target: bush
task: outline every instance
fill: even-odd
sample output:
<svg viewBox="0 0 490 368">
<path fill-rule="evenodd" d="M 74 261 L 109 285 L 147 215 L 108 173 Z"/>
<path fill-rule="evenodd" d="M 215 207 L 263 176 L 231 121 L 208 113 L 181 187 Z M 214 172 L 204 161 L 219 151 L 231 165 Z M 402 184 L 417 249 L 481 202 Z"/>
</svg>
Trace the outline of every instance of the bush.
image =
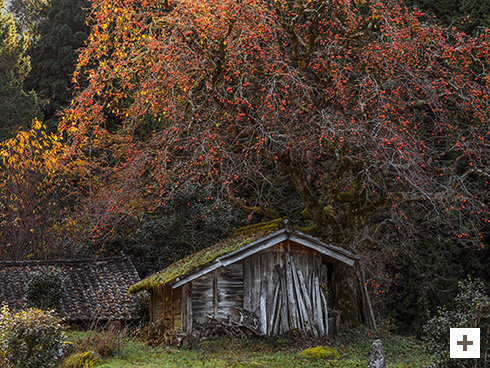
<svg viewBox="0 0 490 368">
<path fill-rule="evenodd" d="M 87 351 L 89 352 L 84 352 L 75 354 L 70 356 L 65 362 L 63 367 L 70 368 L 91 368 L 95 366 L 100 359 L 96 352 L 92 351 Z"/>
<path fill-rule="evenodd" d="M 482 332 L 480 342 L 481 351 L 484 352 L 490 348 L 490 337 L 487 332 L 490 328 L 490 297 L 486 294 L 485 287 L 482 281 L 478 279 L 474 281 L 469 278 L 458 283 L 459 289 L 459 293 L 455 299 L 456 305 L 456 310 L 449 310 L 445 307 L 438 309 L 438 315 L 429 320 L 423 328 L 425 334 L 424 339 L 424 346 L 427 351 L 434 356 L 437 365 L 441 367 L 453 368 L 474 367 L 482 367 L 487 366 L 488 362 L 484 359 L 449 359 L 450 353 L 449 340 L 450 328 L 480 328 Z"/>
<path fill-rule="evenodd" d="M 0 313 L 0 351 L 7 368 L 37 368 L 41 367 L 46 368 L 55 367 L 58 359 L 62 356 L 63 352 L 64 336 L 63 329 L 59 320 L 51 311 L 47 312 L 36 309 L 31 309 L 14 314 L 4 305 Z"/>
<path fill-rule="evenodd" d="M 63 294 L 63 277 L 60 271 L 53 268 L 44 267 L 36 271 L 30 273 L 28 281 L 24 284 L 24 294 L 27 302 L 30 307 L 37 308 L 45 310 L 57 307 L 61 302 Z"/>
</svg>

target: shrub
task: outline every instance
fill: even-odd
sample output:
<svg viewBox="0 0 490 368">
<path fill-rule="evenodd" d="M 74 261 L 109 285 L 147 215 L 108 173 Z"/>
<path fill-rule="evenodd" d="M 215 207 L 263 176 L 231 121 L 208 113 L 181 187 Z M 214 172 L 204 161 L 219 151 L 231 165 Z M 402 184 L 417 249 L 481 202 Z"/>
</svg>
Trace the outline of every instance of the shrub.
<svg viewBox="0 0 490 368">
<path fill-rule="evenodd" d="M 438 366 L 450 368 L 463 367 L 484 367 L 488 362 L 484 359 L 449 359 L 450 351 L 449 342 L 450 328 L 480 328 L 482 332 L 480 342 L 481 351 L 483 352 L 489 349 L 490 345 L 490 337 L 487 332 L 490 328 L 490 297 L 486 294 L 485 287 L 482 281 L 478 279 L 473 281 L 469 278 L 458 283 L 459 288 L 459 292 L 455 299 L 456 303 L 456 310 L 449 310 L 445 307 L 440 308 L 437 315 L 428 321 L 423 328 L 425 334 L 424 339 L 424 347 L 434 358 Z"/>
<path fill-rule="evenodd" d="M 64 335 L 62 327 L 58 318 L 50 311 L 47 312 L 36 309 L 31 309 L 14 314 L 4 305 L 0 313 L 0 350 L 6 364 L 6 368 L 48 368 L 56 366 L 58 360 L 61 356 L 63 352 Z"/>
<path fill-rule="evenodd" d="M 93 351 L 84 352 L 75 354 L 70 356 L 64 363 L 64 367 L 69 368 L 91 368 L 95 366 L 100 359 L 97 353 Z"/>
<path fill-rule="evenodd" d="M 316 359 L 335 359 L 339 356 L 338 352 L 333 349 L 325 347 L 316 347 L 307 349 L 300 353 L 299 355 L 305 357 Z"/>
<path fill-rule="evenodd" d="M 63 294 L 63 277 L 60 271 L 56 269 L 47 267 L 43 267 L 36 271 L 30 272 L 28 281 L 24 284 L 24 294 L 27 302 L 30 307 L 37 308 L 45 310 L 57 307 L 61 302 Z"/>
</svg>

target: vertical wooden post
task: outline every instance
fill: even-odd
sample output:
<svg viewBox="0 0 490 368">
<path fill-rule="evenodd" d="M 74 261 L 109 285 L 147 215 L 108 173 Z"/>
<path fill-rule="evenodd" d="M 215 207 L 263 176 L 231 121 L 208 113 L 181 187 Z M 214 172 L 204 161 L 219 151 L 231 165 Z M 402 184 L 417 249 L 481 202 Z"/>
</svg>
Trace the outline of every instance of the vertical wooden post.
<svg viewBox="0 0 490 368">
<path fill-rule="evenodd" d="M 279 308 L 278 309 L 279 303 L 279 295 L 281 287 L 280 280 L 279 278 L 278 280 L 275 289 L 274 294 L 271 313 L 271 316 L 267 333 L 270 334 L 274 334 L 273 329 L 274 331 L 274 326 L 278 324 L 277 320 L 279 319 L 279 312 L 278 314 Z"/>
<path fill-rule="evenodd" d="M 266 303 L 267 299 L 267 283 L 266 279 L 261 281 L 260 296 L 259 306 L 260 314 L 260 325 L 262 334 L 266 335 L 267 331 L 267 307 Z"/>
<path fill-rule="evenodd" d="M 218 294 L 217 275 L 217 270 L 215 270 L 213 271 L 212 280 L 212 290 L 213 296 L 212 294 L 213 300 L 212 304 L 213 306 L 213 314 L 214 318 L 217 318 L 218 314 Z"/>
<path fill-rule="evenodd" d="M 301 328 L 299 320 L 299 316 L 298 309 L 293 287 L 293 280 L 291 268 L 291 260 L 290 256 L 288 252 L 286 252 L 285 255 L 286 262 L 285 263 L 286 285 L 287 291 L 287 299 L 289 307 L 289 311 L 290 323 L 289 329 Z"/>
</svg>

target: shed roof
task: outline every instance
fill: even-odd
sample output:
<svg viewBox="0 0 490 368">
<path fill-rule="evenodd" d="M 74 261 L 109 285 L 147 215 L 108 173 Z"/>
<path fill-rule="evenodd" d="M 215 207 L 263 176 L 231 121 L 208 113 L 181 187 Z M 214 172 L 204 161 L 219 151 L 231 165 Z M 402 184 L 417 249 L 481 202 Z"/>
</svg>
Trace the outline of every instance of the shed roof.
<svg viewBox="0 0 490 368">
<path fill-rule="evenodd" d="M 80 321 L 89 321 L 99 318 L 105 320 L 129 320 L 137 317 L 131 306 L 133 298 L 127 293 L 128 287 L 140 280 L 136 270 L 129 257 L 121 257 L 75 260 L 27 261 L 0 261 L 0 302 L 6 302 L 10 309 L 17 310 L 26 308 L 27 304 L 24 297 L 24 284 L 29 280 L 31 271 L 36 271 L 43 267 L 51 267 L 60 271 L 64 281 L 64 291 L 60 305 L 56 309 L 57 314 L 71 322 Z"/>
<path fill-rule="evenodd" d="M 277 229 L 278 224 L 276 220 L 274 226 L 269 226 L 251 234 L 246 231 L 238 234 L 209 248 L 203 250 L 174 263 L 165 269 L 150 276 L 130 287 L 129 292 L 133 293 L 168 284 L 174 289 L 220 267 L 225 267 L 286 240 L 290 240 L 315 250 L 331 259 L 353 266 L 359 257 L 346 250 L 324 242 L 319 239 L 290 228 Z"/>
</svg>

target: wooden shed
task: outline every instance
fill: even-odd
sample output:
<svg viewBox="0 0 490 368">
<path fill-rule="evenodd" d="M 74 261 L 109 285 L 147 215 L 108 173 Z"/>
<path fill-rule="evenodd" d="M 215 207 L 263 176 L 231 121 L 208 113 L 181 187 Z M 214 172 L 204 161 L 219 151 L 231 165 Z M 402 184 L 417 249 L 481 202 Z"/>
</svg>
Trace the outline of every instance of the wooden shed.
<svg viewBox="0 0 490 368">
<path fill-rule="evenodd" d="M 358 268 L 359 257 L 341 248 L 323 242 L 319 239 L 290 228 L 278 229 L 277 221 L 271 229 L 263 230 L 252 234 L 248 231 L 236 232 L 232 238 L 183 259 L 135 284 L 129 290 L 130 294 L 149 289 L 151 294 L 150 315 L 152 321 L 164 319 L 170 326 L 190 333 L 203 327 L 211 320 L 246 325 L 254 328 L 261 334 L 278 335 L 293 329 L 301 329 L 317 337 L 332 333 L 332 315 L 339 314 L 330 310 L 335 301 L 333 290 L 335 267 L 340 264 Z M 369 302 L 362 280 L 358 280 L 360 304 Z M 362 313 L 361 319 L 371 319 L 367 313 Z"/>
</svg>

